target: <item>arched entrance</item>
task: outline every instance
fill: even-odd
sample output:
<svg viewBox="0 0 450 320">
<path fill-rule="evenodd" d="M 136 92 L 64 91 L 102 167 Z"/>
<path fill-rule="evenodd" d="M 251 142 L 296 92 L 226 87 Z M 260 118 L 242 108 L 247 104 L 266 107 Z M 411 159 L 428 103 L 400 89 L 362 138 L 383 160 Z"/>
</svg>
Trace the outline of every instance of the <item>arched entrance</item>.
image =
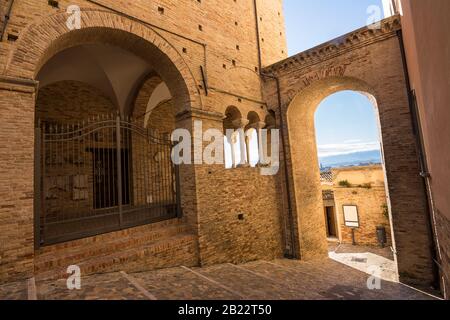
<svg viewBox="0 0 450 320">
<path fill-rule="evenodd" d="M 32 229 L 40 223 L 33 219 L 32 209 L 39 210 L 40 206 L 35 197 L 38 189 L 52 199 L 48 188 L 43 188 L 40 179 L 33 179 L 33 173 L 43 176 L 37 165 L 33 165 L 33 150 L 39 150 L 42 142 L 32 128 L 41 118 L 41 124 L 47 121 L 47 134 L 56 129 L 59 140 L 65 132 L 72 138 L 86 130 L 98 146 L 83 148 L 84 153 L 90 153 L 91 161 L 83 161 L 84 164 L 103 162 L 111 165 L 100 166 L 100 170 L 88 169 L 87 185 L 100 188 L 100 179 L 106 186 L 112 177 L 125 179 L 130 189 L 136 189 L 136 185 L 150 185 L 131 176 L 143 176 L 143 169 L 135 159 L 145 157 L 155 163 L 167 162 L 170 157 L 170 145 L 159 146 L 157 150 L 142 153 L 142 144 L 153 144 L 155 135 L 149 136 L 146 132 L 158 129 L 147 124 L 151 121 L 156 122 L 158 110 L 166 108 L 171 110 L 168 122 L 172 127 L 185 125 L 173 122 L 176 114 L 194 109 L 202 109 L 202 103 L 196 82 L 189 68 L 175 46 L 149 26 L 121 15 L 94 9 L 83 9 L 81 30 L 69 30 L 66 25 L 67 14 L 62 12 L 44 18 L 24 30 L 3 71 L 3 76 L 15 83 L 15 89 L 4 98 L 8 100 L 10 95 L 17 103 L 13 105 L 21 110 L 21 123 L 15 125 L 24 135 L 21 140 L 23 153 L 29 155 L 20 170 L 24 173 L 20 188 L 27 190 L 27 198 L 20 203 L 26 218 L 16 239 L 11 239 L 11 243 L 22 249 L 20 256 L 11 257 L 7 262 L 7 267 L 15 270 L 12 274 L 22 275 L 32 273 L 34 260 L 33 237 L 40 232 Z M 84 175 L 71 174 L 67 183 L 67 178 L 56 180 L 54 188 L 71 194 L 70 201 L 82 201 L 88 193 L 90 208 L 103 209 L 116 206 L 116 199 L 122 194 L 122 206 L 133 202 L 147 204 L 164 201 L 170 195 L 168 186 L 172 184 L 167 166 L 160 166 L 167 174 L 155 188 L 162 188 L 169 194 L 159 195 L 159 201 L 153 194 L 140 191 L 122 193 L 104 188 L 99 201 L 89 196 Z M 149 85 L 148 93 L 142 94 L 146 82 L 152 75 L 157 76 L 159 83 L 164 83 L 170 95 L 170 101 L 155 100 L 157 104 L 149 109 L 144 108 L 145 120 L 135 113 L 145 96 L 151 97 L 155 88 Z M 129 178 L 115 172 L 96 180 L 88 177 L 118 166 L 111 163 L 120 158 L 133 160 L 121 164 L 128 166 Z M 63 159 L 54 158 L 46 164 L 60 165 L 67 161 L 78 168 L 81 161 L 68 152 L 70 148 L 66 140 Z M 119 142 L 135 147 L 114 149 L 110 146 L 102 145 L 109 136 Z M 182 220 L 194 219 L 195 211 L 191 206 Z M 186 182 L 181 189 L 182 202 L 184 186 L 192 194 L 196 190 Z M 144 176 L 162 175 L 161 170 L 153 170 Z M 167 142 L 167 130 L 163 130 L 157 134 Z M 117 197 L 109 204 L 104 198 Z M 113 129 L 118 120 L 120 129 Z M 116 136 L 116 132 L 122 132 L 121 138 Z M 94 129 L 88 127 L 95 123 Z"/>
<path fill-rule="evenodd" d="M 296 238 L 294 242 L 294 256 L 301 259 L 309 259 L 327 254 L 320 182 L 319 167 L 314 130 L 314 112 L 321 101 L 328 96 L 339 91 L 348 90 L 360 92 L 366 95 L 377 105 L 381 130 L 393 230 L 400 280 L 410 284 L 428 286 L 433 283 L 433 243 L 430 230 L 426 195 L 418 164 L 417 149 L 412 123 L 398 34 L 400 27 L 398 19 L 395 17 L 382 21 L 381 28 L 374 30 L 366 27 L 285 60 L 266 68 L 265 73 L 271 75 L 266 82 L 266 94 L 272 109 L 278 110 L 285 137 L 287 176 L 292 191 L 290 197 L 293 219 L 291 227 Z"/>
<path fill-rule="evenodd" d="M 325 238 L 325 222 L 323 218 L 322 191 L 320 180 L 320 171 L 315 138 L 314 115 L 321 101 L 334 93 L 345 90 L 357 91 L 367 96 L 382 115 L 385 115 L 385 105 L 379 103 L 383 98 L 378 98 L 376 91 L 363 81 L 355 78 L 347 77 L 328 77 L 314 83 L 296 95 L 289 105 L 287 113 L 289 132 L 290 149 L 292 160 L 292 181 L 295 191 L 296 209 L 299 214 L 298 219 L 301 254 L 306 259 L 325 254 L 327 249 Z M 384 155 L 386 176 L 388 207 L 392 223 L 392 244 L 397 255 L 395 257 L 399 264 L 400 276 L 404 275 L 401 271 L 403 261 L 396 240 L 400 236 L 400 242 L 404 241 L 405 232 L 399 227 L 402 211 L 407 214 L 405 206 L 409 207 L 408 201 L 421 189 L 414 190 L 412 181 L 406 182 L 403 177 L 406 173 L 403 168 L 396 168 L 401 160 L 400 155 L 393 156 L 399 152 L 398 148 L 411 148 L 409 152 L 415 152 L 414 144 L 392 140 L 392 135 L 397 135 L 397 139 L 404 139 L 405 132 L 389 132 L 395 128 L 386 117 L 380 116 L 381 139 Z M 420 209 L 426 212 L 426 203 L 422 201 Z M 414 157 L 407 161 L 413 163 Z M 406 252 L 409 248 L 403 248 Z"/>
<path fill-rule="evenodd" d="M 380 239 L 384 241 L 384 246 L 390 246 L 390 226 L 386 201 L 385 173 L 383 162 L 377 106 L 373 104 L 374 99 L 368 99 L 368 95 L 353 91 L 341 91 L 327 97 L 319 105 L 315 114 L 315 127 L 316 141 L 319 161 L 324 204 L 324 212 L 328 241 L 336 247 L 337 240 L 344 245 L 341 251 L 345 250 L 346 245 L 353 245 L 374 247 L 382 246 Z M 386 239 L 377 236 L 376 228 L 386 232 Z M 390 256 L 391 250 L 386 250 L 386 256 Z"/>
<path fill-rule="evenodd" d="M 54 41 L 39 60 L 36 78 L 42 86 L 37 95 L 36 122 L 38 126 L 36 133 L 36 171 L 35 180 L 40 187 L 35 192 L 35 234 L 37 246 L 47 245 L 81 238 L 145 224 L 181 217 L 181 204 L 179 168 L 172 165 L 170 133 L 175 129 L 175 114 L 190 109 L 191 99 L 182 75 L 167 54 L 143 38 L 125 31 L 102 27 L 90 27 L 67 32 Z M 147 103 L 142 101 L 147 96 Z"/>
<path fill-rule="evenodd" d="M 322 191 L 320 180 L 320 172 L 315 135 L 314 116 L 319 104 L 327 97 L 339 91 L 350 90 L 361 92 L 370 95 L 371 90 L 368 85 L 361 81 L 351 78 L 330 77 L 326 79 L 319 81 L 297 94 L 289 105 L 287 113 L 289 132 L 290 149 L 292 160 L 292 173 L 298 212 L 316 212 L 312 214 L 299 216 L 300 234 L 300 243 L 305 243 L 301 247 L 303 251 L 302 256 L 307 259 L 319 255 L 323 255 L 327 252 L 325 232 L 325 222 L 323 218 Z"/>
</svg>

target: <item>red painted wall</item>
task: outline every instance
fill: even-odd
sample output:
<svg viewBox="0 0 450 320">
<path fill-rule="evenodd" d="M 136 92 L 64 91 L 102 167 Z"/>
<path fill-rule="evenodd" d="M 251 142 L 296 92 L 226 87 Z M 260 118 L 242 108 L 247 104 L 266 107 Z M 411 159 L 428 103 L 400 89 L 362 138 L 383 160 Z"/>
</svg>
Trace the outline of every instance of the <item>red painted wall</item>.
<svg viewBox="0 0 450 320">
<path fill-rule="evenodd" d="M 411 84 L 411 88 L 416 90 L 417 99 L 421 120 L 427 159 L 431 176 L 430 183 L 435 206 L 436 228 L 439 240 L 439 246 L 442 262 L 443 278 L 446 278 L 446 287 L 450 281 L 449 277 L 450 235 L 450 101 L 450 0 L 402 0 L 403 17 L 402 22 L 404 39 Z"/>
</svg>

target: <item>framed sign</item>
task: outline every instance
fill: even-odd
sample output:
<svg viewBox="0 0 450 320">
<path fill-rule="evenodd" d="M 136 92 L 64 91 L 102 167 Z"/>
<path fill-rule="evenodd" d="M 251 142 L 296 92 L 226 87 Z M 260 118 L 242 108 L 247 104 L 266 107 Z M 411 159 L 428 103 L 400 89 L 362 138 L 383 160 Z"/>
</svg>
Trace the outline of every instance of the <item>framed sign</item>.
<svg viewBox="0 0 450 320">
<path fill-rule="evenodd" d="M 358 228 L 360 227 L 358 209 L 356 205 L 345 205 L 343 206 L 344 220 L 345 226 L 353 228 Z"/>
</svg>

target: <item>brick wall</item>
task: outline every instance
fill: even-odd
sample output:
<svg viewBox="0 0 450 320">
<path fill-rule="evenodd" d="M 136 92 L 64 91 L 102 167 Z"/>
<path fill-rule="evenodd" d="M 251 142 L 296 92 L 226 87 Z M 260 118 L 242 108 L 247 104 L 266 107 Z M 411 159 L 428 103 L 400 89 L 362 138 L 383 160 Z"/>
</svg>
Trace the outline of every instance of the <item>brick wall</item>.
<svg viewBox="0 0 450 320">
<path fill-rule="evenodd" d="M 282 257 L 283 253 L 279 195 L 277 185 L 277 177 L 261 176 L 258 168 L 247 168 L 225 169 L 221 166 L 207 168 L 198 168 L 198 185 L 201 189 L 198 194 L 199 208 L 199 239 L 201 263 L 207 265 L 230 262 L 235 263 L 241 263 L 254 260 L 269 260 Z M 239 215 L 243 215 L 240 220 Z"/>
<path fill-rule="evenodd" d="M 243 71 L 233 72 L 233 60 L 237 66 L 253 70 L 258 66 L 257 41 L 253 1 L 202 1 L 182 0 L 175 3 L 170 0 L 162 0 L 150 3 L 145 0 L 135 0 L 131 6 L 127 1 L 107 0 L 88 1 L 82 0 L 59 0 L 59 9 L 50 7 L 46 1 L 31 0 L 15 1 L 12 17 L 7 29 L 7 33 L 17 34 L 20 38 L 24 29 L 32 23 L 38 23 L 43 17 L 60 12 L 64 12 L 68 5 L 76 4 L 83 8 L 96 8 L 104 10 L 108 7 L 151 24 L 156 25 L 163 36 L 181 52 L 185 48 L 184 57 L 197 79 L 201 79 L 199 65 L 203 64 L 204 52 L 201 42 L 208 45 L 206 56 L 208 62 L 207 69 L 210 86 L 232 92 L 232 86 L 235 81 L 250 83 L 250 89 L 245 95 L 261 97 L 260 88 L 253 85 L 258 82 L 257 77 L 252 77 L 251 72 L 242 78 Z M 263 21 L 259 21 L 261 32 L 261 36 L 264 40 L 261 45 L 262 59 L 263 65 L 269 65 L 287 56 L 283 13 L 281 0 L 258 0 L 258 12 Z M 0 43 L 1 57 L 7 57 L 10 49 L 14 49 L 16 43 Z M 6 60 L 0 59 L 0 68 Z M 159 12 L 159 8 L 164 8 L 164 13 Z M 226 72 L 223 67 L 224 63 L 227 67 Z"/>
<path fill-rule="evenodd" d="M 384 20 L 382 29 L 373 32 L 364 28 L 275 64 L 263 71 L 279 77 L 281 90 L 283 116 L 287 121 L 287 126 L 283 128 L 289 150 L 287 154 L 293 192 L 291 201 L 295 206 L 300 238 L 301 249 L 300 255 L 326 254 L 325 245 L 319 245 L 324 237 L 323 208 L 316 204 L 322 199 L 314 129 L 314 112 L 321 101 L 329 95 L 342 90 L 352 90 L 366 93 L 377 108 L 380 120 L 389 195 L 391 206 L 400 277 L 402 281 L 412 284 L 428 286 L 433 283 L 432 245 L 424 186 L 421 177 L 411 119 L 399 40 L 395 33 L 400 27 L 398 17 Z M 268 79 L 265 88 L 266 98 L 271 108 L 278 110 L 276 82 Z M 312 166 L 304 166 L 308 162 Z"/>
<path fill-rule="evenodd" d="M 89 85 L 76 81 L 61 81 L 47 86 L 39 90 L 36 102 L 36 119 L 50 123 L 67 124 L 77 124 L 77 122 L 95 118 L 99 116 L 111 115 L 115 115 L 117 109 L 109 99 L 99 90 Z"/>
<path fill-rule="evenodd" d="M 27 85 L 10 85 L 0 82 L 0 115 L 3 122 L 0 129 L 3 142 L 0 147 L 0 197 L 2 201 L 0 208 L 0 282 L 32 276 L 33 268 L 34 242 L 33 198 L 34 192 L 33 180 L 34 164 L 33 160 L 34 148 L 34 88 Z"/>
<path fill-rule="evenodd" d="M 71 1 L 59 0 L 59 9 L 50 7 L 46 1 L 25 0 L 15 2 L 6 33 L 18 36 L 18 41 L 4 41 L 0 43 L 0 71 L 13 77 L 33 78 L 41 66 L 58 51 L 83 42 L 88 34 L 71 35 L 63 41 L 54 41 L 66 32 L 64 11 L 68 5 L 76 4 L 83 8 L 83 25 L 103 26 L 131 30 L 136 34 L 145 36 L 168 54 L 186 81 L 190 97 L 176 95 L 174 103 L 178 112 L 185 106 L 223 113 L 229 105 L 238 105 L 244 116 L 253 110 L 263 120 L 268 113 L 262 98 L 258 66 L 256 19 L 253 13 L 253 1 L 176 1 L 162 0 L 157 3 L 142 0 L 134 1 L 132 5 L 125 1 L 100 0 L 96 1 L 75 0 Z M 255 214 L 255 227 L 246 220 L 241 229 L 232 249 L 226 249 L 230 240 L 222 235 L 214 234 L 211 241 L 217 249 L 223 248 L 223 255 L 219 249 L 213 254 L 207 251 L 205 261 L 223 260 L 235 253 L 238 260 L 246 260 L 258 257 L 278 255 L 282 251 L 279 239 L 281 235 L 278 226 L 279 208 L 275 205 L 269 205 L 267 201 L 276 199 L 275 187 L 269 182 L 277 177 L 271 177 L 261 184 L 255 184 L 249 179 L 245 184 L 257 189 L 256 194 L 271 194 L 269 198 L 260 197 L 265 206 L 265 212 Z M 265 39 L 261 42 L 262 64 L 268 65 L 286 56 L 285 34 L 281 1 L 264 1 L 258 0 L 261 35 Z M 201 176 L 207 168 L 182 167 L 182 198 L 185 220 L 192 226 L 192 230 L 198 231 L 198 214 L 214 211 L 204 196 L 214 191 Z M 180 92 L 179 78 L 168 65 L 167 59 L 142 46 L 133 46 L 130 38 L 117 34 L 110 36 L 97 32 L 102 41 L 129 49 L 149 61 L 176 94 Z M 55 118 L 64 117 L 71 120 L 78 119 L 76 110 L 87 115 L 91 110 L 84 110 L 84 102 L 103 104 L 101 95 L 84 100 L 90 95 L 83 89 L 81 97 L 73 98 L 72 90 L 69 85 L 66 99 L 45 89 L 39 94 L 40 100 L 53 99 Z M 29 114 L 22 121 L 31 123 L 30 127 L 20 133 L 29 132 L 27 136 L 19 138 L 33 140 L 34 103 L 30 98 L 27 107 Z M 172 124 L 162 108 L 152 115 L 154 122 L 168 129 Z M 218 194 L 227 194 L 223 201 L 232 203 L 235 198 L 234 194 L 222 192 L 228 188 L 227 183 L 221 183 L 214 192 Z M 244 251 L 237 253 L 241 245 L 251 243 L 255 237 L 262 237 L 262 242 L 250 244 L 255 253 Z M 9 268 L 14 268 L 14 263 L 26 263 L 18 251 L 8 251 L 13 257 Z M 219 232 L 228 223 L 219 219 L 210 231 Z M 202 66 L 208 82 L 209 95 L 206 97 L 200 66 Z M 177 126 L 190 128 L 193 120 L 188 118 L 177 122 Z M 32 219 L 32 208 L 25 205 L 21 209 L 27 212 L 27 218 Z M 2 93 L 1 100 L 12 108 L 9 98 Z M 32 187 L 32 170 L 24 178 Z M 32 248 L 32 238 L 30 237 L 23 248 Z M 252 226 L 257 232 L 252 234 L 243 230 Z M 5 132 L 3 137 L 8 138 L 11 132 Z M 234 221 L 235 213 L 229 213 Z M 14 198 L 3 196 L 10 201 Z M 125 14 L 122 18 L 117 12 Z M 231 204 L 226 210 L 231 211 Z M 27 263 L 32 263 L 31 256 Z M 205 194 L 197 194 L 200 190 Z"/>
<path fill-rule="evenodd" d="M 439 241 L 439 248 L 441 255 L 441 274 L 444 281 L 441 282 L 443 286 L 442 291 L 445 291 L 447 294 L 446 298 L 448 298 L 448 293 L 450 289 L 450 280 L 448 275 L 450 274 L 450 254 L 449 256 L 450 248 L 450 220 L 438 211 L 436 215 L 436 224 L 435 224 Z"/>
<path fill-rule="evenodd" d="M 229 106 L 237 106 L 244 118 L 252 111 L 265 120 L 270 108 L 277 111 L 276 88 L 273 81 L 267 81 L 263 87 L 259 76 L 256 25 L 252 1 L 180 1 L 162 0 L 157 3 L 145 0 L 127 1 L 105 0 L 91 1 L 81 0 L 59 1 L 59 9 L 51 8 L 46 1 L 24 0 L 15 2 L 7 33 L 18 35 L 18 41 L 0 42 L 0 69 L 2 74 L 18 78 L 33 79 L 43 64 L 58 51 L 89 41 L 97 41 L 119 46 L 139 56 L 148 62 L 168 85 L 173 95 L 176 112 L 189 112 L 188 116 L 176 120 L 177 127 L 191 128 L 197 111 L 214 113 L 216 119 L 204 125 L 222 129 L 221 117 Z M 353 34 L 337 47 L 335 42 L 313 52 L 305 53 L 269 67 L 265 71 L 281 77 L 283 116 L 288 116 L 290 128 L 312 129 L 311 125 L 286 113 L 287 108 L 299 93 L 309 93 L 305 103 L 321 99 L 339 89 L 350 89 L 368 92 L 377 98 L 381 119 L 400 270 L 402 278 L 409 281 L 428 282 L 430 265 L 429 231 L 424 213 L 426 206 L 419 177 L 398 43 L 395 32 L 399 27 L 389 21 L 383 30 Z M 287 206 L 280 201 L 280 176 L 262 177 L 256 172 L 243 168 L 226 172 L 213 166 L 183 166 L 181 172 L 183 186 L 182 199 L 186 221 L 200 237 L 200 261 L 205 264 L 229 261 L 240 261 L 279 256 L 282 251 L 279 211 Z M 32 261 L 32 183 L 34 102 L 32 92 L 1 91 L 2 114 L 7 122 L 1 138 L 24 146 L 20 148 L 6 147 L 2 163 L 6 185 L 2 198 L 10 207 L 4 208 L 3 215 L 7 221 L 6 226 L 25 225 L 24 230 L 3 237 L 9 237 L 2 269 L 5 278 L 11 273 L 26 274 Z M 297 256 L 306 257 L 326 254 L 321 194 L 315 158 L 310 158 L 307 151 L 300 159 L 287 138 L 286 156 L 292 178 L 291 187 L 295 218 L 292 227 L 302 250 Z M 262 64 L 266 66 L 287 57 L 281 1 L 258 0 Z M 83 9 L 83 30 L 67 33 L 65 9 L 70 4 L 79 4 Z M 299 132 L 301 141 L 313 141 L 311 131 Z M 10 220 L 17 211 L 24 213 L 24 221 Z M 244 211 L 244 220 L 235 221 L 237 207 Z M 22 180 L 17 186 L 10 183 L 17 175 L 18 169 Z M 295 133 L 284 128 L 285 137 L 295 138 Z M 307 198 L 305 202 L 296 202 L 296 194 Z M 94 32 L 87 26 L 101 28 Z"/>
<path fill-rule="evenodd" d="M 352 229 L 345 225 L 343 205 L 357 205 L 360 225 L 355 231 L 357 245 L 363 245 L 375 246 L 379 245 L 376 232 L 376 229 L 379 225 L 385 227 L 387 234 L 387 246 L 392 245 L 389 215 L 383 170 L 381 166 L 368 166 L 364 167 L 338 168 L 332 170 L 333 174 L 333 185 L 329 187 L 333 192 L 334 196 L 334 204 L 339 226 L 339 238 L 342 243 L 352 244 Z M 348 186 L 341 186 L 339 182 L 347 182 Z"/>
<path fill-rule="evenodd" d="M 450 176 L 450 139 L 446 138 L 450 135 L 450 113 L 448 107 L 450 103 L 450 91 L 448 90 L 450 74 L 450 44 L 448 34 L 449 27 L 450 2 L 445 0 L 435 0 L 430 4 L 423 1 L 401 0 L 402 10 L 403 36 L 411 88 L 415 91 L 425 154 L 429 176 L 427 180 L 433 200 L 435 220 L 441 221 L 436 224 L 439 248 L 442 256 L 441 267 L 441 276 L 446 279 L 446 298 L 450 298 L 450 277 L 448 223 L 450 216 L 450 203 L 448 183 Z M 439 251 L 437 257 L 439 261 Z"/>
<path fill-rule="evenodd" d="M 359 215 L 360 227 L 355 230 L 355 240 L 358 245 L 364 245 L 375 246 L 379 244 L 377 239 L 376 230 L 377 226 L 384 226 L 387 232 L 387 245 L 391 245 L 390 227 L 389 218 L 385 211 L 386 199 L 386 193 L 384 187 L 374 187 L 370 188 L 359 187 L 355 188 L 335 188 L 334 191 L 335 196 L 336 212 L 340 226 L 341 235 L 341 243 L 352 244 L 352 233 L 351 228 L 345 226 L 343 207 L 345 205 L 353 205 L 357 206 Z"/>
</svg>

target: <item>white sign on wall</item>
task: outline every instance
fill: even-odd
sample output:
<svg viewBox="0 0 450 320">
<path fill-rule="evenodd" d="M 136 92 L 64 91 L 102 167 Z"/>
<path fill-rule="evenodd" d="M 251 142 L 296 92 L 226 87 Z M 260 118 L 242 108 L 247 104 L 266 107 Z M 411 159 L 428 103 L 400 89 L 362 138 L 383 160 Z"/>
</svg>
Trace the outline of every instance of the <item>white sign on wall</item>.
<svg viewBox="0 0 450 320">
<path fill-rule="evenodd" d="M 353 205 L 345 205 L 343 206 L 344 218 L 345 226 L 353 228 L 358 228 L 360 227 L 359 220 L 358 210 L 357 206 Z"/>
</svg>

